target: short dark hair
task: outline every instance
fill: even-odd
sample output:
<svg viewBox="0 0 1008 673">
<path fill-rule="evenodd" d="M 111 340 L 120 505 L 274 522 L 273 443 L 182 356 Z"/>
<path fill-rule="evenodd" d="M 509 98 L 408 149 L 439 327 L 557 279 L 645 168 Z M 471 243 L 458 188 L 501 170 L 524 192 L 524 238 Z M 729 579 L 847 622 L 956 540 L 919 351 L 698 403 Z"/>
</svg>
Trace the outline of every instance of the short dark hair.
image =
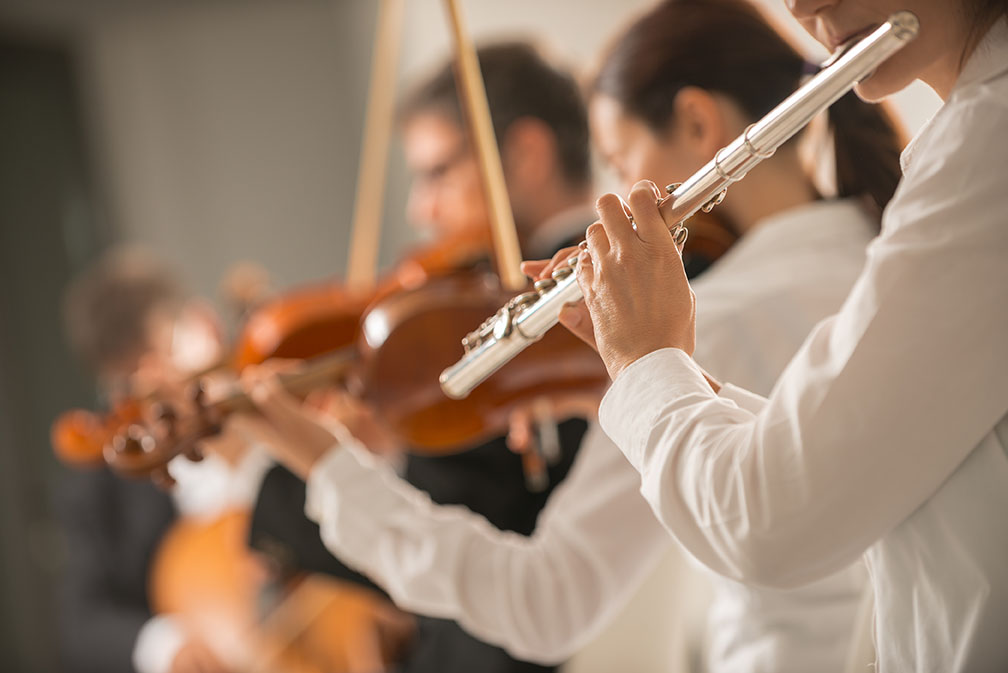
<svg viewBox="0 0 1008 673">
<path fill-rule="evenodd" d="M 591 179 L 588 120 L 585 104 L 577 83 L 571 75 L 548 63 L 534 46 L 527 42 L 517 41 L 482 46 L 477 52 L 488 100 L 495 135 L 499 144 L 512 124 L 522 118 L 531 117 L 541 121 L 554 133 L 564 177 L 571 183 L 579 186 L 587 184 Z M 453 65 L 449 62 L 440 68 L 433 76 L 417 85 L 400 105 L 399 118 L 403 123 L 423 112 L 435 111 L 462 125 L 463 115 L 457 91 Z"/>
<path fill-rule="evenodd" d="M 137 249 L 116 249 L 107 253 L 68 285 L 63 298 L 63 313 L 66 335 L 71 347 L 87 365 L 100 374 L 130 358 L 139 358 L 150 345 L 149 325 L 152 316 L 159 310 L 173 311 L 182 304 L 186 295 L 174 274 L 162 263 L 147 252 Z"/>
</svg>

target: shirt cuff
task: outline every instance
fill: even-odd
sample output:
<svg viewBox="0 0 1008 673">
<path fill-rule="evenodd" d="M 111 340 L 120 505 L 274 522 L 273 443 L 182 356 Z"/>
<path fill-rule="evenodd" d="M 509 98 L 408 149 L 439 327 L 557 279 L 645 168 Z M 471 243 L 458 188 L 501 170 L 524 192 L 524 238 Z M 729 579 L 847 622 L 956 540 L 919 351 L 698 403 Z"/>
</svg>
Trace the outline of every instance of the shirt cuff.
<svg viewBox="0 0 1008 673">
<path fill-rule="evenodd" d="M 659 416 L 671 401 L 678 401 L 688 396 L 699 396 L 703 398 L 716 398 L 715 394 L 700 369 L 688 354 L 678 348 L 664 348 L 645 355 L 624 369 L 606 393 L 600 405 L 599 420 L 604 431 L 619 447 L 638 471 L 643 469 L 649 437 Z"/>
<path fill-rule="evenodd" d="M 187 638 L 185 631 L 175 618 L 167 615 L 160 615 L 151 618 L 142 626 L 138 634 L 132 655 L 133 666 L 138 673 L 167 673 L 175 657 L 184 644 Z"/>
</svg>

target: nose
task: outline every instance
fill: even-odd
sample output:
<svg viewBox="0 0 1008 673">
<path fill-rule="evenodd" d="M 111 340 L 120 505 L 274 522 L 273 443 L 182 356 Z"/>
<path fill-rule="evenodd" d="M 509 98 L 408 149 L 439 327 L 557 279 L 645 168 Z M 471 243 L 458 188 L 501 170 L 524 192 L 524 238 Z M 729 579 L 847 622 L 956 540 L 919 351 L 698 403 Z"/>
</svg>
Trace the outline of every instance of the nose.
<svg viewBox="0 0 1008 673">
<path fill-rule="evenodd" d="M 828 7 L 838 4 L 842 0 L 786 0 L 786 4 L 789 10 L 795 18 L 800 20 L 813 18 L 814 17 Z"/>
</svg>

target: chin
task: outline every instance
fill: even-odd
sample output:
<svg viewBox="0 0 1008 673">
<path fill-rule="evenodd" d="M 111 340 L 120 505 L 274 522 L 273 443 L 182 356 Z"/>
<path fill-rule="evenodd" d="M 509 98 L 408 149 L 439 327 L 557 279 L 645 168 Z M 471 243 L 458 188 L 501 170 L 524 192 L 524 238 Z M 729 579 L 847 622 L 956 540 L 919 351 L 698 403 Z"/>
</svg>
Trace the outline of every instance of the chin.
<svg viewBox="0 0 1008 673">
<path fill-rule="evenodd" d="M 859 98 L 867 102 L 878 102 L 900 91 L 908 86 L 913 82 L 913 78 L 895 76 L 882 66 L 867 78 L 856 84 L 854 90 Z"/>
</svg>

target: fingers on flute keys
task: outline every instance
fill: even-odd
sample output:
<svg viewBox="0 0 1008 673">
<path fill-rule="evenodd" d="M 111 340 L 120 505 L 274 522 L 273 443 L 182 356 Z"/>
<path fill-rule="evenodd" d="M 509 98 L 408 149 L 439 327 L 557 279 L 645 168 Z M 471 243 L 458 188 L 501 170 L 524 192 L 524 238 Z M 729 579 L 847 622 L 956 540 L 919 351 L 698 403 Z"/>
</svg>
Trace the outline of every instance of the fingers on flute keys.
<svg viewBox="0 0 1008 673">
<path fill-rule="evenodd" d="M 654 244 L 669 240 L 670 234 L 668 227 L 661 215 L 657 205 L 662 197 L 662 193 L 654 182 L 647 180 L 642 180 L 634 185 L 628 198 L 629 206 L 634 218 L 637 238 L 645 243 Z"/>
<path fill-rule="evenodd" d="M 541 260 L 522 262 L 522 272 L 534 280 L 538 280 L 551 277 L 552 272 L 557 269 L 567 265 L 567 260 L 578 252 L 578 246 L 572 246 L 562 249 L 556 253 L 551 259 L 546 262 Z"/>
</svg>

